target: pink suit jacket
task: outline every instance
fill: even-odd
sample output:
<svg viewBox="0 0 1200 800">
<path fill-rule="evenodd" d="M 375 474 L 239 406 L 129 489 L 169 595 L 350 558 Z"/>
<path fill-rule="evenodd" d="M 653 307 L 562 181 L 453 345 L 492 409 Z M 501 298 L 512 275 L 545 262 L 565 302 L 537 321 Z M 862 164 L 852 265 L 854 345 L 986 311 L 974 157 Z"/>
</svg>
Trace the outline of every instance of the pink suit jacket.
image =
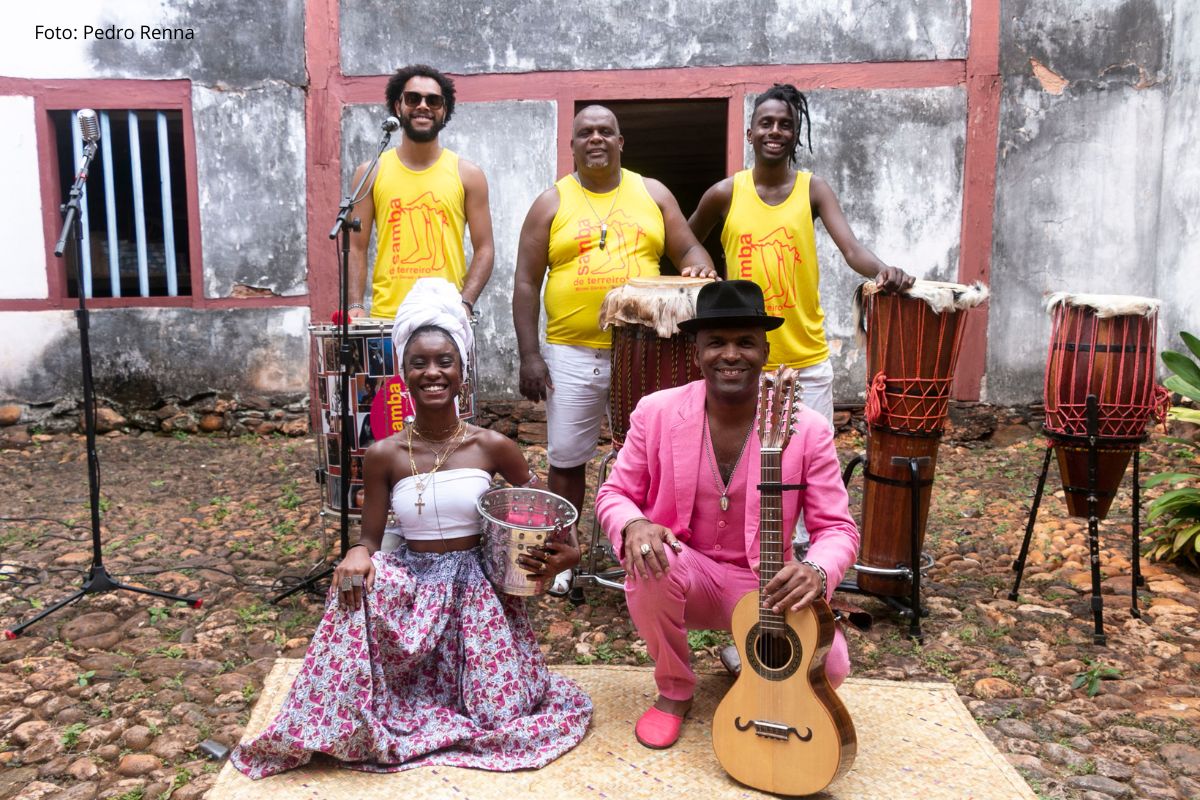
<svg viewBox="0 0 1200 800">
<path fill-rule="evenodd" d="M 621 529 L 630 521 L 641 516 L 672 530 L 683 543 L 689 541 L 699 463 L 703 460 L 705 384 L 702 379 L 683 386 L 654 393 L 641 399 L 631 416 L 629 433 L 607 481 L 598 490 L 594 507 L 601 525 L 617 553 L 622 553 Z M 824 567 L 828 577 L 827 600 L 855 560 L 860 534 L 852 519 L 829 424 L 821 414 L 803 407 L 782 458 L 782 482 L 807 485 L 807 490 L 783 492 L 784 560 L 792 559 L 791 536 L 801 507 L 811 542 L 806 558 Z M 744 538 L 747 558 L 752 567 L 759 562 L 759 524 L 760 442 L 756 431 L 748 442 L 743 458 L 748 460 Z"/>
</svg>

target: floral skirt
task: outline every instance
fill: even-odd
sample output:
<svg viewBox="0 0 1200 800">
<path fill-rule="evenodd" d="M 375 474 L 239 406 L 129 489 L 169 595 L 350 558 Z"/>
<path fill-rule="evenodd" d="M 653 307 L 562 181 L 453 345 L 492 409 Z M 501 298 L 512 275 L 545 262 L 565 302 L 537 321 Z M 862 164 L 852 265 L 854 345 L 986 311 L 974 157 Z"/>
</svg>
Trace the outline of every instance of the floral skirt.
<svg viewBox="0 0 1200 800">
<path fill-rule="evenodd" d="M 445 765 L 503 771 L 542 767 L 580 742 L 593 713 L 590 698 L 571 680 L 548 671 L 528 619 L 522 598 L 498 594 L 482 573 L 478 549 L 441 554 L 415 553 L 403 545 L 393 552 L 373 555 L 377 579 L 363 610 L 344 612 L 332 596 L 280 713 L 260 736 L 234 749 L 230 760 L 242 773 L 256 779 L 301 766 L 316 752 L 327 754 L 358 770 L 388 772 L 428 765 Z"/>
</svg>

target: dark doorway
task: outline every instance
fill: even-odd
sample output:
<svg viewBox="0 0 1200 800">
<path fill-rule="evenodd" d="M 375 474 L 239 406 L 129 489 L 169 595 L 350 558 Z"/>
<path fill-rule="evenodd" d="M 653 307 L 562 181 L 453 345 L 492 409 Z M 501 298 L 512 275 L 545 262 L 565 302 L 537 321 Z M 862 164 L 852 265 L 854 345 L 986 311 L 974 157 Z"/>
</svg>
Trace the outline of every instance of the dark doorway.
<svg viewBox="0 0 1200 800">
<path fill-rule="evenodd" d="M 576 113 L 587 105 L 598 104 L 608 107 L 616 115 L 625 142 L 621 162 L 623 167 L 660 181 L 673 192 L 686 218 L 694 211 L 702 195 L 710 186 L 726 177 L 727 123 L 728 100 L 718 99 L 612 101 L 601 99 L 577 101 L 575 108 Z M 719 271 L 724 272 L 718 225 L 705 243 Z M 662 266 L 665 273 L 676 273 L 674 266 L 664 257 Z"/>
</svg>

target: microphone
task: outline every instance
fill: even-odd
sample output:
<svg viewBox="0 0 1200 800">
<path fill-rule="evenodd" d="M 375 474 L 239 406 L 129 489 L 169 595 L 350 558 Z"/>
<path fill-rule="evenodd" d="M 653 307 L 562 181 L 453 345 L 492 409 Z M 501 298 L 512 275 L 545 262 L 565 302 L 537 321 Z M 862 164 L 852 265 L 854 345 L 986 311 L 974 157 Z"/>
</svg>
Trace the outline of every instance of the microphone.
<svg viewBox="0 0 1200 800">
<path fill-rule="evenodd" d="M 94 143 L 100 139 L 100 131 L 97 114 L 93 109 L 85 108 L 78 112 L 78 120 L 82 138 L 85 142 Z"/>
<path fill-rule="evenodd" d="M 400 127 L 400 122 L 398 118 L 394 116 L 389 116 L 382 122 L 382 130 L 389 133 L 393 132 Z"/>
</svg>

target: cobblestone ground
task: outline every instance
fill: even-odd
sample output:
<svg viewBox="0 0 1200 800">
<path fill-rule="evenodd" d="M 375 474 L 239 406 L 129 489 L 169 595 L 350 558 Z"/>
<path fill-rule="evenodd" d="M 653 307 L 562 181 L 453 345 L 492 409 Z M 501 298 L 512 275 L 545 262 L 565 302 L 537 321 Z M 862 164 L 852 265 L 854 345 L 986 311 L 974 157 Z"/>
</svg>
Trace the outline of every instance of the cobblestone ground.
<svg viewBox="0 0 1200 800">
<path fill-rule="evenodd" d="M 41 621 L 16 640 L 0 643 L 0 798 L 195 800 L 209 790 L 219 764 L 204 759 L 197 746 L 209 738 L 230 747 L 238 740 L 273 659 L 302 654 L 321 611 L 320 597 L 302 594 L 275 606 L 270 601 L 288 577 L 302 574 L 336 545 L 322 532 L 311 439 L 137 435 L 115 433 L 101 438 L 104 563 L 115 577 L 166 591 L 202 595 L 201 610 L 126 592 L 96 594 Z M 1092 645 L 1085 523 L 1068 517 L 1053 468 L 1018 602 L 1006 599 L 1043 448 L 1027 426 L 998 429 L 990 444 L 941 447 L 926 546 L 937 560 L 928 577 L 924 646 L 909 641 L 905 625 L 874 599 L 850 597 L 876 616 L 869 632 L 849 632 L 855 674 L 869 677 L 952 681 L 983 728 L 1043 798 L 1200 798 L 1200 578 L 1170 565 L 1144 564 L 1143 619 L 1130 618 L 1130 501 L 1122 493 L 1101 532 L 1108 646 Z M 79 587 L 91 558 L 84 445 L 80 436 L 11 437 L 0 457 L 4 478 L 0 514 L 0 624 L 11 627 Z M 590 588 L 581 606 L 545 597 L 534 602 L 534 617 L 548 659 L 555 663 L 647 663 L 644 646 L 631 627 L 619 592 Z M 701 666 L 713 667 L 725 634 L 699 631 L 691 637 Z M 1154 443 L 1143 456 L 1143 475 L 1180 465 L 1169 444 Z M 838 437 L 844 463 L 863 444 L 856 433 Z M 1072 685 L 1078 675 L 1095 676 L 1094 694 Z M 544 464 L 543 450 L 529 447 L 530 460 Z"/>
</svg>

